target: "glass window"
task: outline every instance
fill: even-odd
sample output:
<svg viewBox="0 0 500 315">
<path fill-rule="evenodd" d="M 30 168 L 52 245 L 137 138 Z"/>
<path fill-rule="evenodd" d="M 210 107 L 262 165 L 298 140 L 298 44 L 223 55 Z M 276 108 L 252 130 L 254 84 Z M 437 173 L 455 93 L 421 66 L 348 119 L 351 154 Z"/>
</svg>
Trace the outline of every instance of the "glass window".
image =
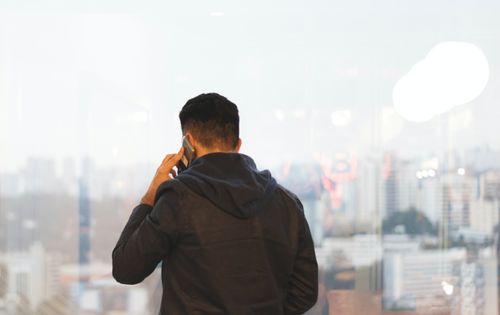
<svg viewBox="0 0 500 315">
<path fill-rule="evenodd" d="M 140 285 L 128 286 L 117 283 L 111 276 L 111 252 L 133 207 L 139 202 L 164 155 L 178 150 L 182 141 L 178 113 L 187 99 L 211 90 L 226 96 L 240 107 L 242 152 L 253 157 L 260 169 L 269 169 L 279 182 L 300 196 L 315 244 L 320 270 L 320 289 L 317 304 L 306 314 L 499 314 L 498 246 L 500 199 L 500 108 L 496 107 L 499 99 L 500 5 L 497 1 L 313 1 L 191 2 L 127 1 L 50 1 L 3 1 L 0 10 L 0 314 L 158 314 L 162 289 L 159 268 Z"/>
</svg>

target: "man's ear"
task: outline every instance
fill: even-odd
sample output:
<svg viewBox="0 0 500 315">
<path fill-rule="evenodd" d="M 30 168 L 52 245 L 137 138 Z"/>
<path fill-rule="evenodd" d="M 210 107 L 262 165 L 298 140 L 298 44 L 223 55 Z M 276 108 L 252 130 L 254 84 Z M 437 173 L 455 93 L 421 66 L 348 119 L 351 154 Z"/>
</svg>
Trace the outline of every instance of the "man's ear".
<svg viewBox="0 0 500 315">
<path fill-rule="evenodd" d="M 238 138 L 237 147 L 236 145 L 235 151 L 238 152 L 240 151 L 240 149 L 242 142 L 241 138 Z"/>
<path fill-rule="evenodd" d="M 194 147 L 197 146 L 197 143 L 193 136 L 190 132 L 187 132 L 185 135 L 185 136 L 190 144 Z"/>
</svg>

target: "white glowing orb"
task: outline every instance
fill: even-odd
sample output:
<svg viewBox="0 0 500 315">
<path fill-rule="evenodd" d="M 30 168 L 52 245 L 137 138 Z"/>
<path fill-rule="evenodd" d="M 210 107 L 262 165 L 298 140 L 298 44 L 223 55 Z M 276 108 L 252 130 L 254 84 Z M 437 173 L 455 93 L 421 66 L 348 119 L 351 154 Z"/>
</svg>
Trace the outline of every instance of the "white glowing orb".
<svg viewBox="0 0 500 315">
<path fill-rule="evenodd" d="M 413 66 L 408 73 L 397 82 L 393 90 L 393 101 L 395 110 L 405 119 L 415 122 L 424 122 L 455 107 L 472 101 L 482 93 L 489 79 L 489 64 L 484 54 L 476 45 L 465 42 L 443 42 L 432 48 L 425 58 Z"/>
<path fill-rule="evenodd" d="M 441 284 L 443 290 L 446 295 L 452 295 L 454 290 L 454 286 L 446 281 L 442 281 Z"/>
</svg>

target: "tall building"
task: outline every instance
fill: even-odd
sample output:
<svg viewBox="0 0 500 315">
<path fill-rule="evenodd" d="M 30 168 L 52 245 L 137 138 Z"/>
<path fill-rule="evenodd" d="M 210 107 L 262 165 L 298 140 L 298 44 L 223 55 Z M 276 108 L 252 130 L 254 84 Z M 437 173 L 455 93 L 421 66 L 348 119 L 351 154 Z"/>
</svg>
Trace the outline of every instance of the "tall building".
<svg viewBox="0 0 500 315">
<path fill-rule="evenodd" d="M 399 206 L 398 182 L 397 173 L 397 168 L 395 158 L 393 155 L 385 154 L 383 162 L 383 167 L 384 191 L 384 197 L 383 210 L 384 216 L 389 216 L 394 213 L 400 211 Z"/>
<path fill-rule="evenodd" d="M 426 215 L 427 218 L 434 224 L 441 220 L 443 203 L 443 192 L 442 187 L 441 180 L 439 176 L 429 177 L 422 178 L 418 179 L 418 188 L 416 192 L 417 200 L 417 209 Z"/>
<path fill-rule="evenodd" d="M 79 179 L 79 250 L 79 263 L 83 274 L 88 267 L 90 260 L 90 219 L 91 221 L 89 183 L 91 159 L 83 159 L 82 168 L 82 173 Z M 83 283 L 87 280 L 83 277 L 81 278 Z"/>
<path fill-rule="evenodd" d="M 354 221 L 357 226 L 362 226 L 366 225 L 368 228 L 368 232 L 374 233 L 381 224 L 381 218 L 383 183 L 381 173 L 380 161 L 373 158 L 359 161 L 359 174 L 356 180 L 355 209 L 355 217 Z"/>
<path fill-rule="evenodd" d="M 444 237 L 449 234 L 449 232 L 457 229 L 470 227 L 471 219 L 471 202 L 478 198 L 478 190 L 477 179 L 471 175 L 467 174 L 462 169 L 457 172 L 449 172 L 441 176 L 443 196 L 443 200 L 442 225 L 444 229 Z"/>
<path fill-rule="evenodd" d="M 489 170 L 479 174 L 477 198 L 472 201 L 471 204 L 470 228 L 474 231 L 493 236 L 495 228 L 498 226 L 500 217 L 500 171 L 493 170 Z"/>
<path fill-rule="evenodd" d="M 500 200 L 500 171 L 496 170 L 490 170 L 483 172 L 480 176 L 480 194 L 481 198 L 488 200 Z"/>
<path fill-rule="evenodd" d="M 23 252 L 9 253 L 0 258 L 0 265 L 5 265 L 5 274 L 0 275 L 0 287 L 4 285 L 6 290 L 6 294 L 17 299 L 17 301 L 25 301 L 26 305 L 29 309 L 34 310 L 43 302 L 60 292 L 59 273 L 61 262 L 60 255 L 51 253 L 53 254 L 48 255 L 40 243 L 34 243 L 30 248 L 28 252 Z"/>
<path fill-rule="evenodd" d="M 436 313 L 482 315 L 497 314 L 498 299 L 497 272 L 496 256 L 489 249 L 479 250 L 474 253 L 467 252 L 465 248 L 456 248 L 444 250 L 436 250 L 424 251 L 407 248 L 399 252 L 393 251 L 384 253 L 383 267 L 384 281 L 383 304 L 386 310 L 411 310 L 420 313 L 431 314 Z"/>
<path fill-rule="evenodd" d="M 469 225 L 470 230 L 491 236 L 493 239 L 494 230 L 497 226 L 499 222 L 499 206 L 500 208 L 499 200 L 488 200 L 480 198 L 481 199 L 472 200 L 470 203 L 470 227 Z"/>
<path fill-rule="evenodd" d="M 385 217 L 399 211 L 406 211 L 417 206 L 417 198 L 415 193 L 417 190 L 418 183 L 416 175 L 418 168 L 414 161 L 410 161 L 399 159 L 394 154 L 386 154 L 384 157 L 382 173 L 384 181 L 384 191 L 385 203 L 384 201 Z"/>
<path fill-rule="evenodd" d="M 389 253 L 385 253 L 383 260 L 383 277 L 384 281 L 383 302 L 384 308 L 388 310 L 425 310 L 434 309 L 437 311 L 446 311 L 451 309 L 451 301 L 447 285 L 452 285 L 458 283 L 457 277 L 453 272 L 453 267 L 455 263 L 464 261 L 466 257 L 466 253 L 465 249 L 449 249 L 451 250 L 420 251 L 415 252 Z"/>
</svg>

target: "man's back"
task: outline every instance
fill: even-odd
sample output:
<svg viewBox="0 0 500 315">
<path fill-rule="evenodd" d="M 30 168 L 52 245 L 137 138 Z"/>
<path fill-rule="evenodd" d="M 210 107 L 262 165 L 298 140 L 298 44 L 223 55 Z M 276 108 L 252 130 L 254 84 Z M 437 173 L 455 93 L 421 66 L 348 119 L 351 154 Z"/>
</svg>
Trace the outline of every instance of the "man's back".
<svg viewBox="0 0 500 315">
<path fill-rule="evenodd" d="M 163 293 L 160 314 L 257 314 L 261 315 L 302 314 L 315 304 L 317 297 L 317 264 L 310 232 L 299 199 L 276 182 L 268 171 L 258 171 L 252 159 L 246 155 L 235 153 L 212 153 L 195 160 L 190 168 L 178 175 L 175 180 L 167 181 L 159 187 L 154 208 L 146 221 L 151 227 L 165 236 L 158 246 L 165 246 L 170 249 L 163 259 L 162 269 Z"/>
</svg>

